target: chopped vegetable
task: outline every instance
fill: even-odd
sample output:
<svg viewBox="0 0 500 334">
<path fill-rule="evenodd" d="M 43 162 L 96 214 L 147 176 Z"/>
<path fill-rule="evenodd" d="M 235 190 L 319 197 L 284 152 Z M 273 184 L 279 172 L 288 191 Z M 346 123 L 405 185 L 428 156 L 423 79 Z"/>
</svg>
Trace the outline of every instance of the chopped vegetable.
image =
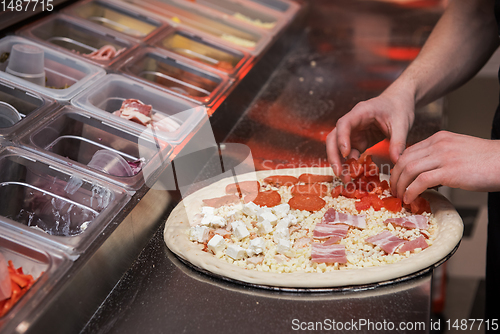
<svg viewBox="0 0 500 334">
<path fill-rule="evenodd" d="M 13 262 L 9 260 L 8 263 L 8 271 L 10 276 L 11 282 L 11 293 L 10 298 L 0 301 L 0 317 L 4 316 L 31 287 L 34 284 L 35 280 L 31 275 L 25 275 L 21 266 L 17 269 L 14 267 Z"/>
</svg>

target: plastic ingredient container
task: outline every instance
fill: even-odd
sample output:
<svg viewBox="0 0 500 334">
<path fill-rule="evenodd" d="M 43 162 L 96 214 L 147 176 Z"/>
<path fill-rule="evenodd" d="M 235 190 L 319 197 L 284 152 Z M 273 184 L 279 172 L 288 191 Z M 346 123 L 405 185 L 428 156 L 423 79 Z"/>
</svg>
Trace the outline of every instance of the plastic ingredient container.
<svg viewBox="0 0 500 334">
<path fill-rule="evenodd" d="M 217 97 L 221 94 L 229 83 L 228 78 L 221 73 L 217 73 L 199 68 L 192 65 L 187 61 L 182 60 L 173 54 L 154 48 L 144 48 L 135 54 L 124 63 L 118 66 L 118 70 L 129 76 L 168 91 L 173 94 L 187 98 L 193 101 L 202 103 L 209 105 Z"/>
<path fill-rule="evenodd" d="M 235 75 L 242 67 L 250 57 L 248 54 L 213 42 L 207 38 L 199 36 L 192 32 L 184 29 L 174 29 L 164 33 L 159 34 L 152 43 L 159 48 L 164 49 L 202 64 L 210 67 L 216 70 L 224 72 L 230 75 Z"/>
<path fill-rule="evenodd" d="M 75 5 L 63 10 L 64 13 L 81 18 L 98 25 L 124 34 L 132 38 L 137 39 L 142 41 L 146 40 L 166 26 L 167 24 L 140 12 L 130 10 L 112 2 L 95 0 L 93 1 L 79 2 Z"/>
<path fill-rule="evenodd" d="M 61 249 L 74 257 L 86 249 L 95 238 L 130 199 L 130 195 L 123 189 L 106 182 L 90 178 L 86 175 L 24 150 L 12 147 L 6 147 L 0 153 L 0 223 L 13 229 Z"/>
<path fill-rule="evenodd" d="M 26 133 L 20 138 L 20 142 L 29 148 L 67 165 L 130 189 L 138 189 L 143 185 L 149 174 L 140 172 L 132 176 L 123 177 L 111 175 L 101 171 L 87 166 L 96 152 L 103 149 L 112 151 L 120 155 L 128 162 L 142 161 L 142 169 L 153 170 L 160 167 L 170 155 L 173 146 L 157 138 L 153 138 L 150 133 L 142 133 L 122 124 L 114 124 L 109 122 L 109 117 L 98 116 L 70 106 L 65 106 L 53 117 L 37 128 Z"/>
<path fill-rule="evenodd" d="M 179 126 L 175 131 L 156 131 L 155 134 L 173 145 L 180 144 L 194 129 L 206 115 L 205 107 L 159 90 L 132 79 L 119 75 L 113 74 L 109 74 L 102 79 L 99 84 L 84 92 L 72 100 L 72 104 L 78 107 L 104 116 L 113 118 L 113 121 L 120 122 L 124 122 L 129 126 L 133 126 L 140 131 L 146 131 L 146 126 L 127 120 L 115 115 L 109 115 L 119 110 L 126 99 L 135 99 L 139 100 L 145 104 L 152 106 L 152 113 L 161 115 L 163 117 L 168 117 Z"/>
<path fill-rule="evenodd" d="M 54 287 L 61 279 L 66 271 L 73 262 L 63 253 L 47 245 L 40 243 L 35 240 L 24 235 L 9 229 L 4 226 L 0 226 L 0 252 L 7 261 L 11 261 L 16 269 L 21 267 L 24 273 L 32 276 L 36 281 L 30 288 L 4 316 L 0 318 L 0 331 L 3 333 L 18 333 L 23 332 L 23 328 L 33 320 L 37 315 L 36 311 L 43 307 L 43 303 L 50 294 Z"/>
<path fill-rule="evenodd" d="M 121 58 L 127 56 L 127 54 L 137 43 L 134 41 L 127 39 L 112 31 L 108 31 L 85 21 L 76 19 L 70 16 L 60 14 L 56 14 L 27 26 L 16 33 L 39 42 L 69 53 L 83 60 L 102 66 L 109 66 Z M 105 48 L 113 48 L 114 51 L 109 52 L 105 55 L 92 55 Z"/>
<path fill-rule="evenodd" d="M 7 82 L 13 82 L 39 93 L 60 101 L 68 101 L 87 86 L 95 82 L 105 75 L 105 71 L 98 67 L 42 45 L 21 37 L 15 36 L 8 36 L 0 39 L 0 54 L 10 53 L 13 45 L 18 44 L 29 44 L 38 46 L 44 50 L 44 62 L 46 78 L 46 82 L 45 87 L 29 82 L 13 75 L 5 72 L 9 59 L 0 64 L 0 80 Z"/>
<path fill-rule="evenodd" d="M 0 107 L 11 108 L 15 109 L 22 119 L 10 126 L 0 128 L 0 136 L 8 139 L 14 136 L 25 127 L 35 123 L 47 112 L 58 107 L 58 103 L 52 99 L 27 90 L 26 89 L 12 83 L 7 83 L 0 79 Z"/>
</svg>

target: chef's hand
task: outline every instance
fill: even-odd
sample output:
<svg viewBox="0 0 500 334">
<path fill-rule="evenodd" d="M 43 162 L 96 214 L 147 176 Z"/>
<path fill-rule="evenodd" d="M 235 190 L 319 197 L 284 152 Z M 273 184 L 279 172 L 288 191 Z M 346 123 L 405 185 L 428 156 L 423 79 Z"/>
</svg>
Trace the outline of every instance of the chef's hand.
<svg viewBox="0 0 500 334">
<path fill-rule="evenodd" d="M 338 120 L 335 128 L 328 135 L 326 141 L 328 159 L 335 174 L 340 176 L 343 182 L 350 182 L 350 176 L 342 174 L 342 158 L 358 158 L 360 154 L 370 147 L 386 138 L 390 138 L 390 158 L 395 164 L 405 148 L 408 131 L 412 126 L 414 118 L 414 99 L 410 94 L 392 93 L 386 91 L 378 97 L 359 103 L 348 113 Z"/>
<path fill-rule="evenodd" d="M 500 141 L 484 139 L 442 131 L 406 149 L 395 166 L 390 177 L 391 188 L 393 195 L 400 197 L 406 203 L 412 202 L 420 193 L 429 188 L 441 185 L 473 191 L 500 191 Z"/>
</svg>

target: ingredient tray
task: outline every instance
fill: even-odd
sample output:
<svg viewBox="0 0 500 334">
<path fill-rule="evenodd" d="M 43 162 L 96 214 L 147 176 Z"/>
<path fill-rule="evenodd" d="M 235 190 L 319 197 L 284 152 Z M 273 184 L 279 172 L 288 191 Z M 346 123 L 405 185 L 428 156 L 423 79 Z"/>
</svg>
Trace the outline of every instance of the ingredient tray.
<svg viewBox="0 0 500 334">
<path fill-rule="evenodd" d="M 84 21 L 73 17 L 60 14 L 47 16 L 47 18 L 21 29 L 17 33 L 23 36 L 70 54 L 83 60 L 101 66 L 109 66 L 120 59 L 127 56 L 131 49 L 138 44 L 134 41 L 125 38 L 118 33 Z"/>
<path fill-rule="evenodd" d="M 147 129 L 173 145 L 181 143 L 192 131 L 206 115 L 205 107 L 196 104 L 120 75 L 110 74 L 102 79 L 99 84 L 81 94 L 72 100 L 72 104 L 80 108 L 111 118 L 118 123 L 125 123 L 136 128 L 143 133 Z M 128 99 L 136 99 L 147 105 L 152 106 L 150 119 L 140 115 L 140 120 L 134 115 L 131 121 L 114 114 L 121 109 L 123 102 Z"/>
<path fill-rule="evenodd" d="M 215 70 L 221 71 L 234 77 L 248 61 L 252 56 L 242 51 L 235 50 L 216 43 L 205 37 L 199 36 L 195 30 L 177 28 L 168 30 L 157 35 L 150 43 L 157 47 L 171 52 L 190 59 L 206 66 L 209 66 Z"/>
<path fill-rule="evenodd" d="M 1 79 L 0 80 L 0 109 L 5 108 L 15 110 L 21 118 L 13 124 L 11 123 L 14 119 L 9 117 L 7 121 L 4 117 L 0 117 L 0 136 L 8 139 L 14 136 L 25 127 L 31 124 L 35 124 L 42 118 L 46 111 L 49 112 L 57 107 L 58 103 L 54 100 L 31 91 L 25 89 L 20 86 L 13 83 L 9 83 Z"/>
<path fill-rule="evenodd" d="M 12 147 L 6 147 L 0 153 L 0 225 L 60 248 L 75 258 L 89 246 L 93 240 L 106 226 L 109 222 L 123 207 L 128 201 L 130 196 L 126 191 L 103 181 L 95 181 L 84 175 L 24 150 Z"/>
<path fill-rule="evenodd" d="M 140 50 L 131 57 L 125 62 L 117 65 L 117 70 L 128 76 L 167 91 L 175 95 L 183 97 L 195 102 L 205 104 L 209 106 L 225 89 L 230 83 L 228 77 L 221 73 L 216 73 L 209 70 L 197 67 L 187 60 L 181 59 L 174 54 L 156 48 L 148 47 Z"/>
<path fill-rule="evenodd" d="M 127 9 L 119 4 L 108 1 L 92 0 L 94 1 L 79 1 L 74 5 L 63 10 L 62 12 L 88 21 L 124 34 L 130 37 L 141 41 L 145 41 L 168 25 L 139 11 Z"/>
<path fill-rule="evenodd" d="M 42 308 L 45 300 L 51 293 L 54 287 L 61 279 L 61 278 L 72 262 L 62 253 L 58 250 L 39 243 L 28 237 L 5 228 L 0 227 L 0 252 L 7 261 L 11 261 L 17 270 L 21 266 L 24 274 L 31 275 L 36 281 L 29 289 L 5 315 L 0 318 L 0 332 L 5 333 L 15 332 L 20 333 L 41 313 L 38 310 Z"/>
<path fill-rule="evenodd" d="M 198 30 L 200 32 L 216 38 L 222 44 L 244 50 L 255 55 L 259 54 L 269 42 L 270 38 L 266 32 L 252 27 L 247 26 L 238 21 L 216 13 L 209 13 L 206 8 L 187 2 L 177 2 L 173 0 L 126 0 L 127 3 L 141 9 L 145 9 L 163 18 L 169 19 L 174 23 L 178 23 L 183 26 Z"/>
<path fill-rule="evenodd" d="M 24 134 L 20 139 L 21 143 L 31 150 L 41 153 L 66 165 L 133 190 L 140 188 L 145 182 L 170 155 L 172 146 L 165 142 L 151 137 L 151 133 L 139 132 L 132 128 L 128 128 L 123 124 L 113 124 L 108 122 L 109 117 L 98 116 L 70 106 L 65 106 L 52 118 L 37 128 Z M 109 158 L 112 169 L 102 165 L 90 167 L 88 166 L 98 151 L 104 151 L 113 156 L 118 156 L 116 163 L 113 157 Z M 136 164 L 140 169 L 127 173 Z"/>
<path fill-rule="evenodd" d="M 105 71 L 98 67 L 85 62 L 24 38 L 16 36 L 8 36 L 0 39 L 0 54 L 5 53 L 10 53 L 13 46 L 17 44 L 30 45 L 41 48 L 44 52 L 44 67 L 46 78 L 45 87 L 26 80 L 6 72 L 5 71 L 9 61 L 0 64 L 0 76 L 3 80 L 17 83 L 39 93 L 46 95 L 59 101 L 68 101 L 87 86 L 97 81 L 101 77 L 105 75 Z"/>
</svg>

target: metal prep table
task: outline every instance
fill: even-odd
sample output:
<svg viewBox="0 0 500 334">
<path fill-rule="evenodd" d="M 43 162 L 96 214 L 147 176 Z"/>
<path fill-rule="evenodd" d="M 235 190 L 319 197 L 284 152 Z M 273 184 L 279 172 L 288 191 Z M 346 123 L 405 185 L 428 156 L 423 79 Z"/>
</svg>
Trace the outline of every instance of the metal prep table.
<svg viewBox="0 0 500 334">
<path fill-rule="evenodd" d="M 327 165 L 324 139 L 334 126 L 337 119 L 350 110 L 357 102 L 376 96 L 393 81 L 417 54 L 442 12 L 440 1 L 391 2 L 355 0 L 311 0 L 305 29 L 295 45 L 279 64 L 267 63 L 265 59 L 249 75 L 244 86 L 232 93 L 233 97 L 256 85 L 264 71 L 272 71 L 270 79 L 263 85 L 258 86 L 259 93 L 248 108 L 243 102 L 238 109 L 237 98 L 215 112 L 210 120 L 218 142 L 245 144 L 251 149 L 256 169 Z M 231 282 L 199 272 L 180 262 L 164 245 L 162 225 L 133 265 L 121 279 L 81 333 L 192 333 L 196 332 L 219 333 L 281 333 L 308 328 L 310 322 L 323 322 L 324 330 L 328 330 L 328 319 L 349 323 L 365 320 L 366 326 L 354 332 L 373 332 L 380 328 L 367 327 L 370 321 L 378 326 L 390 321 L 396 326 L 403 322 L 408 323 L 425 322 L 425 327 L 412 332 L 429 332 L 432 268 L 405 278 L 379 285 L 332 290 L 312 291 L 275 291 Z M 419 110 L 409 140 L 410 144 L 427 137 L 440 129 L 443 115 L 442 105 L 438 102 Z M 200 185 L 210 172 L 209 165 L 199 174 Z M 377 332 L 388 332 L 386 327 Z"/>
</svg>

